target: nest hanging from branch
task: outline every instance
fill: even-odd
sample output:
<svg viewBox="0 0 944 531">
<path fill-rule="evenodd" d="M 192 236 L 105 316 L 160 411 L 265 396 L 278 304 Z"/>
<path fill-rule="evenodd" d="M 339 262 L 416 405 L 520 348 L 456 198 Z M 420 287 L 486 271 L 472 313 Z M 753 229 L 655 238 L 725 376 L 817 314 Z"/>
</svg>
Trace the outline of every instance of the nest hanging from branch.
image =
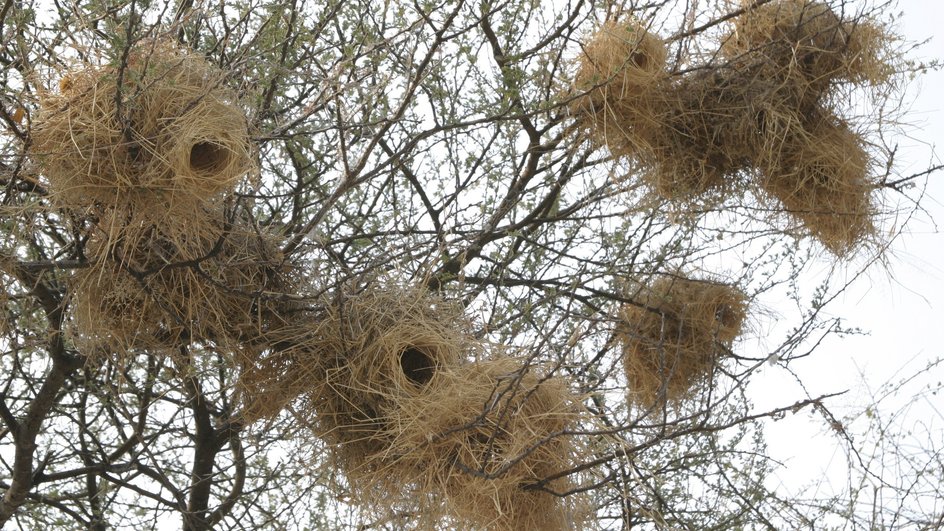
<svg viewBox="0 0 944 531">
<path fill-rule="evenodd" d="M 432 296 L 422 290 L 373 287 L 354 295 L 343 295 L 336 303 L 328 305 L 325 318 L 336 326 L 323 327 L 318 347 L 323 353 L 321 382 L 306 393 L 305 401 L 317 420 L 316 434 L 336 449 L 338 463 L 350 477 L 369 472 L 363 468 L 371 455 L 385 451 L 388 443 L 387 416 L 400 398 L 424 393 L 431 387 L 442 369 L 460 363 L 467 354 L 470 342 L 462 310 L 454 304 Z"/>
<path fill-rule="evenodd" d="M 579 401 L 561 378 L 543 376 L 523 368 L 517 360 L 501 358 L 494 360 L 465 364 L 441 370 L 425 393 L 402 397 L 387 419 L 392 438 L 387 451 L 376 455 L 375 474 L 358 479 L 360 490 L 374 493 L 374 503 L 384 507 L 397 504 L 396 497 L 405 483 L 412 499 L 429 504 L 416 510 L 434 519 L 446 518 L 457 528 L 508 530 L 527 529 L 572 529 L 585 515 L 581 496 L 561 496 L 573 489 L 574 483 L 567 474 L 577 463 L 577 445 L 568 430 L 576 429 L 581 410 Z"/>
<path fill-rule="evenodd" d="M 177 205 L 187 197 L 198 202 L 229 190 L 253 168 L 247 121 L 234 93 L 223 86 L 224 73 L 199 56 L 166 43 L 147 41 L 138 44 L 131 52 L 125 67 L 91 67 L 66 74 L 61 80 L 59 94 L 45 94 L 32 134 L 31 154 L 40 164 L 55 203 L 63 207 L 84 208 L 97 204 L 112 205 L 123 200 L 128 191 L 151 191 L 137 206 L 144 209 L 157 196 L 173 197 L 172 204 Z M 181 205 L 184 212 L 191 206 Z"/>
<path fill-rule="evenodd" d="M 877 215 L 877 209 L 871 198 L 873 187 L 869 180 L 871 162 L 860 137 L 845 124 L 831 116 L 819 116 L 802 130 L 784 138 L 781 155 L 763 171 L 760 182 L 763 191 L 772 199 L 779 201 L 785 211 L 800 222 L 827 249 L 836 256 L 848 255 L 861 245 L 875 239 L 878 235 L 873 221 Z"/>
<path fill-rule="evenodd" d="M 894 38 L 885 28 L 861 15 L 853 18 L 844 18 L 825 2 L 806 0 L 778 0 L 748 9 L 734 20 L 733 31 L 723 40 L 722 53 L 728 57 L 750 62 L 763 61 L 772 67 L 766 74 L 801 85 L 810 90 L 812 97 L 817 98 L 823 95 L 833 81 L 838 80 L 876 85 L 887 81 L 894 71 L 886 59 Z"/>
<path fill-rule="evenodd" d="M 730 285 L 673 276 L 659 278 L 650 286 L 641 289 L 637 298 L 639 305 L 626 304 L 620 312 L 617 336 L 622 344 L 624 368 L 628 382 L 628 396 L 631 403 L 644 407 L 683 400 L 710 374 L 717 360 L 740 334 L 746 315 L 747 304 L 743 293 Z"/>
<path fill-rule="evenodd" d="M 620 22 L 611 21 L 603 24 L 583 48 L 578 60 L 579 66 L 574 85 L 580 95 L 573 101 L 572 110 L 582 126 L 589 130 L 592 138 L 608 147 L 615 156 L 631 156 L 648 147 L 648 141 L 652 136 L 651 129 L 660 127 L 662 88 L 667 78 L 666 63 L 667 50 L 663 41 L 638 21 Z"/>
<path fill-rule="evenodd" d="M 371 457 L 386 450 L 391 435 L 386 422 L 387 416 L 400 397 L 422 394 L 432 385 L 441 369 L 459 364 L 468 353 L 471 343 L 461 307 L 416 288 L 384 287 L 370 284 L 358 293 L 348 291 L 322 301 L 317 312 L 269 333 L 266 341 L 274 347 L 244 367 L 240 382 L 248 420 L 271 417 L 298 398 L 295 410 L 297 415 L 308 420 L 314 433 L 328 444 L 339 467 L 351 478 L 370 474 Z"/>
<path fill-rule="evenodd" d="M 268 295 L 290 292 L 294 283 L 293 272 L 279 254 L 277 240 L 219 210 L 194 215 L 194 223 L 163 225 L 150 224 L 148 216 L 138 216 L 133 212 L 110 210 L 104 213 L 86 249 L 93 266 L 78 272 L 73 278 L 71 288 L 72 316 L 78 341 L 89 343 L 89 352 L 100 351 L 97 344 L 105 341 L 110 349 L 120 352 L 143 348 L 173 351 L 180 346 L 202 341 L 233 342 L 268 326 L 267 320 L 278 313 L 275 300 Z"/>
<path fill-rule="evenodd" d="M 691 201 L 721 201 L 749 190 L 758 191 L 761 201 L 774 199 L 779 213 L 785 211 L 836 256 L 846 256 L 875 237 L 876 210 L 871 200 L 869 178 L 870 158 L 863 148 L 867 142 L 839 119 L 831 88 L 843 83 L 886 83 L 893 74 L 891 44 L 895 38 L 884 26 L 861 15 L 849 18 L 834 11 L 828 3 L 805 0 L 778 0 L 758 6 L 746 6 L 744 12 L 733 20 L 733 31 L 722 39 L 720 54 L 728 62 L 671 76 L 666 71 L 666 45 L 637 22 L 605 24 L 584 47 L 574 87 L 584 93 L 571 107 L 579 121 L 616 156 L 632 159 L 640 180 L 653 194 L 675 206 L 685 206 Z"/>
<path fill-rule="evenodd" d="M 333 461 L 346 476 L 356 500 L 381 512 L 411 505 L 431 527 L 445 520 L 459 526 L 494 529 L 561 529 L 582 517 L 576 497 L 560 498 L 572 485 L 563 473 L 575 465 L 576 444 L 566 431 L 575 427 L 580 415 L 579 403 L 563 381 L 527 371 L 510 358 L 470 364 L 466 356 L 476 345 L 469 337 L 461 308 L 417 289 L 370 286 L 357 293 L 348 292 L 319 304 L 317 309 L 267 336 L 273 348 L 245 366 L 240 378 L 240 388 L 248 421 L 275 415 L 290 404 L 295 416 L 324 441 Z"/>
<path fill-rule="evenodd" d="M 788 112 L 796 98 L 778 82 L 756 77 L 750 77 L 728 70 L 694 72 L 677 78 L 663 87 L 661 127 L 648 130 L 647 148 L 639 151 L 636 156 L 644 168 L 641 178 L 657 196 L 675 202 L 682 202 L 712 191 L 727 193 L 744 188 L 745 184 L 741 174 L 751 170 L 758 145 L 759 131 L 778 113 Z"/>
</svg>

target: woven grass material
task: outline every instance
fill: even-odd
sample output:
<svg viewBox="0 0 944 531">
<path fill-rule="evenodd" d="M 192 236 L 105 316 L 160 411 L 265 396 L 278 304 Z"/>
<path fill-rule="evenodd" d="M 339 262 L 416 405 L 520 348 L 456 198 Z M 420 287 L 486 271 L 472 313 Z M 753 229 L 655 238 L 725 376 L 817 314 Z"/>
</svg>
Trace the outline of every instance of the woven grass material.
<svg viewBox="0 0 944 531">
<path fill-rule="evenodd" d="M 601 27 L 591 40 L 584 46 L 574 87 L 586 94 L 571 107 L 580 125 L 589 130 L 591 138 L 607 147 L 614 156 L 631 158 L 638 164 L 642 180 L 656 196 L 676 202 L 685 201 L 710 191 L 728 191 L 742 184 L 735 174 L 750 169 L 759 127 L 756 117 L 764 111 L 772 115 L 772 105 L 798 105 L 797 98 L 778 81 L 765 82 L 763 78 L 732 69 L 695 70 L 683 76 L 670 76 L 666 69 L 666 49 L 663 41 L 636 22 L 622 24 L 610 22 Z"/>
<path fill-rule="evenodd" d="M 747 309 L 745 296 L 734 287 L 719 283 L 673 276 L 659 278 L 650 286 L 641 288 L 635 298 L 640 305 L 627 304 L 620 311 L 617 336 L 622 344 L 624 368 L 628 382 L 628 398 L 631 403 L 644 407 L 681 401 L 688 397 L 710 374 L 716 362 L 741 332 Z"/>
<path fill-rule="evenodd" d="M 284 329 L 269 331 L 264 341 L 273 347 L 244 368 L 240 381 L 248 420 L 274 416 L 292 401 L 298 415 L 311 419 L 313 431 L 331 446 L 339 467 L 349 474 L 370 473 L 363 469 L 371 456 L 387 449 L 389 435 L 384 418 L 399 398 L 423 393 L 441 368 L 459 364 L 469 352 L 472 343 L 461 307 L 419 289 L 369 284 L 362 292 L 346 292 L 323 301 L 318 312 L 301 321 L 289 322 Z"/>
<path fill-rule="evenodd" d="M 408 510 L 432 529 L 445 522 L 462 529 L 567 529 L 582 516 L 577 497 L 561 498 L 542 489 L 563 493 L 572 487 L 569 478 L 559 478 L 538 486 L 545 477 L 565 471 L 575 465 L 575 442 L 563 432 L 576 426 L 580 413 L 579 402 L 560 378 L 543 378 L 535 371 L 524 371 L 520 362 L 510 359 L 471 363 L 468 355 L 481 346 L 471 339 L 461 307 L 414 288 L 372 286 L 322 301 L 318 308 L 266 334 L 267 350 L 247 359 L 239 383 L 246 421 L 272 417 L 287 408 L 325 442 L 333 462 L 346 477 L 356 501 L 374 512 L 385 513 L 393 508 Z"/>
<path fill-rule="evenodd" d="M 142 348 L 172 351 L 191 342 L 212 341 L 218 343 L 237 340 L 269 325 L 266 321 L 278 313 L 271 295 L 289 292 L 294 281 L 292 272 L 279 253 L 276 239 L 234 219 L 222 210 L 203 212 L 193 218 L 204 223 L 156 225 L 148 216 L 133 212 L 109 210 L 100 219 L 86 248 L 92 266 L 76 272 L 71 284 L 71 313 L 77 341 L 88 347 L 87 352 L 102 351 L 101 346 L 119 352 Z"/>
<path fill-rule="evenodd" d="M 874 187 L 868 180 L 871 163 L 860 136 L 850 129 L 848 125 L 832 116 L 820 116 L 801 130 L 783 139 L 781 155 L 763 170 L 760 183 L 769 200 L 779 201 L 788 214 L 798 221 L 835 256 L 851 255 L 857 248 L 877 238 L 877 231 L 873 221 L 877 207 L 872 203 L 871 194 Z"/>
<path fill-rule="evenodd" d="M 146 198 L 161 204 L 160 197 L 169 196 L 173 205 L 179 204 L 183 196 L 200 200 L 228 191 L 253 168 L 247 121 L 234 93 L 222 86 L 223 73 L 200 56 L 165 43 L 148 41 L 139 44 L 132 50 L 124 70 L 113 66 L 93 67 L 68 73 L 61 78 L 59 94 L 44 94 L 40 102 L 40 111 L 32 131 L 31 154 L 40 164 L 55 203 L 59 206 L 82 209 L 96 204 L 113 205 L 131 191 L 147 191 Z M 149 202 L 143 199 L 138 206 L 143 209 Z"/>
<path fill-rule="evenodd" d="M 741 16 L 735 18 L 731 34 L 723 40 L 722 53 L 731 58 L 750 57 L 752 61 L 761 60 L 777 67 L 774 73 L 778 78 L 809 86 L 818 95 L 822 95 L 835 80 L 877 85 L 886 82 L 893 71 L 884 58 L 888 54 L 891 37 L 880 25 L 861 17 L 845 18 L 824 2 L 805 0 L 777 0 L 745 11 Z"/>
<path fill-rule="evenodd" d="M 776 147 L 761 145 L 767 137 L 762 131 L 783 126 L 782 122 L 796 123 L 799 95 L 778 81 L 749 76 L 735 70 L 722 69 L 711 71 L 698 71 L 675 78 L 661 92 L 663 114 L 659 117 L 663 127 L 649 129 L 648 149 L 640 150 L 636 156 L 646 170 L 640 178 L 659 197 L 675 202 L 683 202 L 709 192 L 731 193 L 745 188 L 745 176 L 752 171 L 756 159 L 763 149 Z"/>
<path fill-rule="evenodd" d="M 411 485 L 410 491 L 424 493 L 416 510 L 433 518 L 446 518 L 454 528 L 508 530 L 528 529 L 559 530 L 579 528 L 585 513 L 581 496 L 558 497 L 573 488 L 572 480 L 566 476 L 541 483 L 546 478 L 566 472 L 577 464 L 578 453 L 574 438 L 565 432 L 576 428 L 581 409 L 578 400 L 561 378 L 543 376 L 534 370 L 525 370 L 517 359 L 499 358 L 442 369 L 435 374 L 426 392 L 402 397 L 388 415 L 388 429 L 393 435 L 386 451 L 375 456 L 374 473 L 354 478 L 361 491 L 373 493 L 381 507 L 398 504 L 390 496 L 398 497 L 404 483 Z"/>
<path fill-rule="evenodd" d="M 666 64 L 667 50 L 664 42 L 638 21 L 620 22 L 610 21 L 601 26 L 583 48 L 574 87 L 585 95 L 576 99 L 571 110 L 593 141 L 606 146 L 615 157 L 634 159 L 639 166 L 643 180 L 657 196 L 672 200 L 685 199 L 724 184 L 724 177 L 744 165 L 740 156 L 732 157 L 718 147 L 725 145 L 725 138 L 713 129 L 721 117 L 743 111 L 743 100 L 734 95 L 726 99 L 722 84 L 710 76 L 694 76 L 690 79 L 670 79 Z M 738 108 L 730 110 L 732 100 Z"/>
<path fill-rule="evenodd" d="M 633 20 L 628 22 L 611 21 L 603 24 L 583 48 L 578 60 L 579 68 L 575 78 L 575 90 L 584 95 L 574 100 L 572 111 L 597 142 L 606 145 L 615 156 L 632 156 L 649 147 L 649 140 L 653 135 L 650 129 L 661 127 L 661 91 L 667 79 L 666 62 L 667 51 L 664 42 L 638 21 Z"/>
<path fill-rule="evenodd" d="M 666 73 L 666 45 L 639 22 L 604 24 L 583 48 L 574 87 L 586 94 L 570 107 L 593 141 L 606 145 L 614 156 L 631 160 L 642 184 L 658 199 L 682 210 L 691 203 L 717 202 L 752 190 L 772 207 L 771 220 L 778 223 L 786 212 L 835 256 L 847 256 L 876 238 L 877 209 L 869 194 L 871 161 L 863 147 L 867 143 L 846 126 L 833 109 L 832 88 L 842 83 L 887 83 L 893 73 L 891 48 L 895 37 L 878 23 L 861 16 L 850 18 L 835 12 L 827 3 L 804 0 L 779 0 L 748 9 L 734 20 L 732 33 L 722 38 L 719 56 L 727 62 L 707 68 L 692 67 L 679 76 Z"/>
<path fill-rule="evenodd" d="M 336 303 L 328 305 L 325 319 L 334 326 L 322 327 L 317 346 L 323 353 L 317 380 L 321 383 L 312 387 L 304 396 L 306 406 L 315 414 L 317 435 L 334 447 L 338 464 L 350 477 L 369 472 L 370 456 L 386 450 L 390 435 L 386 425 L 386 417 L 398 400 L 424 393 L 440 369 L 460 363 L 468 351 L 470 340 L 461 307 L 414 288 L 373 288 L 357 294 L 344 296 Z"/>
<path fill-rule="evenodd" d="M 326 334 L 321 328 L 337 327 L 337 323 L 326 321 L 322 309 L 315 307 L 290 309 L 279 313 L 279 319 L 273 321 L 267 329 L 246 341 L 238 353 L 239 375 L 236 385 L 237 395 L 236 401 L 240 406 L 239 416 L 247 425 L 262 420 L 271 420 L 285 411 L 293 409 L 293 404 L 309 391 L 322 388 L 324 384 L 324 361 L 329 355 L 319 347 L 319 338 Z M 309 417 L 313 415 L 311 411 L 303 409 L 300 414 Z"/>
</svg>

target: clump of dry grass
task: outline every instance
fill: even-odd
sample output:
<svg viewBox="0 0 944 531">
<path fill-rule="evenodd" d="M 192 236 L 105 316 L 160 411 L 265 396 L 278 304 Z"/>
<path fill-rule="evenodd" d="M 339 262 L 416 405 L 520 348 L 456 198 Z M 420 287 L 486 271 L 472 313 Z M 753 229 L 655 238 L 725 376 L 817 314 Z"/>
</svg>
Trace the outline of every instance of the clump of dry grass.
<svg viewBox="0 0 944 531">
<path fill-rule="evenodd" d="M 873 187 L 869 181 L 870 158 L 863 146 L 861 137 L 833 116 L 818 116 L 803 130 L 784 138 L 780 156 L 763 170 L 760 182 L 763 192 L 781 203 L 788 214 L 801 221 L 805 228 L 834 255 L 843 256 L 852 253 L 858 246 L 875 238 L 876 230 L 873 221 L 878 211 L 871 198 Z"/>
<path fill-rule="evenodd" d="M 722 52 L 729 57 L 751 57 L 755 60 L 760 59 L 778 67 L 777 77 L 808 85 L 817 94 L 822 94 L 834 80 L 877 84 L 886 82 L 893 70 L 884 57 L 893 38 L 887 30 L 877 23 L 860 16 L 845 19 L 825 2 L 806 0 L 779 0 L 749 9 L 735 19 L 732 33 L 723 41 Z"/>
<path fill-rule="evenodd" d="M 333 334 L 322 329 L 337 328 L 339 323 L 325 319 L 324 309 L 321 304 L 293 302 L 289 304 L 284 304 L 267 328 L 248 338 L 238 352 L 239 376 L 236 383 L 237 401 L 241 407 L 239 417 L 248 424 L 264 419 L 272 419 L 284 411 L 292 409 L 292 404 L 309 391 L 322 387 L 324 380 L 324 361 L 330 355 L 320 348 L 320 337 Z M 304 410 L 300 414 L 311 416 L 312 412 Z"/>
<path fill-rule="evenodd" d="M 222 85 L 224 74 L 198 55 L 161 41 L 144 41 L 131 49 L 124 66 L 91 67 L 68 73 L 60 81 L 58 94 L 44 94 L 32 134 L 31 155 L 38 161 L 56 206 L 82 210 L 89 220 L 91 233 L 85 251 L 92 266 L 73 278 L 72 309 L 78 341 L 102 342 L 120 351 L 141 347 L 170 349 L 191 342 L 229 340 L 250 329 L 262 327 L 268 303 L 264 293 L 285 288 L 286 271 L 274 239 L 229 216 L 223 199 L 253 167 L 247 122 L 234 93 Z"/>
<path fill-rule="evenodd" d="M 629 388 L 628 396 L 631 403 L 645 407 L 684 399 L 709 375 L 717 359 L 740 333 L 746 316 L 747 305 L 744 294 L 732 286 L 719 283 L 672 276 L 659 278 L 650 286 L 641 288 L 635 298 L 639 304 L 626 304 L 620 311 L 617 335 L 623 346 L 623 361 Z"/>
<path fill-rule="evenodd" d="M 758 119 L 764 113 L 770 113 L 771 106 L 789 97 L 776 84 L 760 79 L 748 79 L 729 70 L 695 72 L 675 79 L 662 90 L 662 127 L 651 129 L 647 144 L 649 149 L 640 151 L 637 157 L 647 169 L 640 178 L 660 197 L 677 202 L 701 195 L 711 190 L 729 191 L 742 186 L 737 173 L 750 170 L 757 142 Z"/>
<path fill-rule="evenodd" d="M 468 356 L 478 346 L 469 338 L 462 308 L 418 289 L 370 285 L 365 289 L 322 300 L 315 310 L 266 335 L 268 352 L 246 362 L 240 381 L 247 421 L 274 416 L 289 404 L 296 417 L 326 443 L 334 462 L 346 477 L 358 502 L 380 513 L 395 507 L 409 507 L 432 528 L 445 522 L 463 528 L 508 529 L 567 529 L 582 517 L 577 497 L 558 497 L 573 486 L 563 474 L 575 464 L 576 445 L 567 431 L 576 427 L 580 413 L 579 402 L 560 378 L 546 378 L 511 359 L 469 363 Z"/>
<path fill-rule="evenodd" d="M 425 392 L 443 368 L 459 364 L 468 353 L 471 342 L 461 307 L 434 296 L 421 289 L 369 284 L 361 292 L 344 291 L 335 297 L 319 300 L 318 309 L 266 334 L 264 341 L 269 350 L 246 366 L 240 379 L 248 420 L 276 415 L 288 403 L 295 401 L 297 414 L 310 420 L 314 433 L 328 443 L 340 468 L 352 477 L 370 473 L 371 457 L 385 450 L 391 436 L 385 418 L 400 398 Z"/>
<path fill-rule="evenodd" d="M 722 40 L 720 54 L 728 62 L 708 68 L 691 68 L 680 76 L 667 74 L 665 43 L 643 29 L 643 23 L 607 23 L 585 45 L 574 87 L 586 93 L 572 107 L 580 125 L 590 129 L 591 137 L 607 145 L 614 156 L 633 159 L 641 181 L 656 196 L 677 206 L 700 200 L 718 200 L 750 189 L 750 178 L 759 177 L 762 198 L 774 198 L 834 255 L 844 256 L 875 235 L 875 210 L 869 196 L 868 174 L 870 159 L 862 148 L 866 142 L 843 125 L 822 125 L 840 123 L 828 97 L 833 86 L 843 83 L 886 83 L 893 72 L 891 45 L 895 38 L 886 27 L 861 15 L 846 18 L 826 3 L 807 0 L 778 0 L 758 6 L 749 5 L 733 22 L 733 31 Z"/>
<path fill-rule="evenodd" d="M 333 446 L 340 465 L 350 477 L 369 472 L 369 456 L 385 450 L 390 431 L 386 429 L 386 418 L 397 400 L 426 392 L 443 368 L 458 364 L 465 356 L 470 342 L 461 308 L 418 289 L 373 287 L 356 294 L 344 294 L 326 307 L 325 320 L 334 326 L 321 326 L 316 348 L 322 353 L 317 378 L 318 384 L 307 391 L 304 398 L 307 406 L 316 415 L 316 434 Z"/>
<path fill-rule="evenodd" d="M 222 85 L 223 73 L 197 54 L 157 41 L 147 41 L 138 44 L 131 52 L 125 69 L 114 66 L 91 67 L 66 74 L 61 80 L 59 94 L 44 94 L 32 133 L 31 154 L 40 164 L 55 203 L 63 207 L 84 208 L 97 204 L 112 205 L 130 191 L 148 191 L 151 200 L 165 196 L 173 197 L 175 206 L 181 196 L 201 200 L 227 191 L 253 168 L 247 122 L 234 93 Z M 143 201 L 137 207 L 146 208 L 149 202 Z"/>
<path fill-rule="evenodd" d="M 583 46 L 575 81 L 575 89 L 583 94 L 573 101 L 572 111 L 595 140 L 606 145 L 615 156 L 632 156 L 640 150 L 647 148 L 652 128 L 660 126 L 660 91 L 667 78 L 666 65 L 667 50 L 663 41 L 638 21 L 621 22 L 611 21 L 602 25 L 587 44 Z"/>
<path fill-rule="evenodd" d="M 721 119 L 737 115 L 743 109 L 743 100 L 724 90 L 723 81 L 710 75 L 700 75 L 671 80 L 666 67 L 666 47 L 664 42 L 638 21 L 620 23 L 612 21 L 603 25 L 583 48 L 574 87 L 585 94 L 571 107 L 580 125 L 589 130 L 591 138 L 607 147 L 614 156 L 634 158 L 640 166 L 643 180 L 657 196 L 672 200 L 685 199 L 723 185 L 725 177 L 743 166 L 743 156 L 730 156 L 725 139 L 716 129 Z"/>
<path fill-rule="evenodd" d="M 493 360 L 453 366 L 440 371 L 431 382 L 426 392 L 400 398 L 388 416 L 389 431 L 393 434 L 386 451 L 377 455 L 376 474 L 361 478 L 360 482 L 372 484 L 383 505 L 397 484 L 406 482 L 415 486 L 414 490 L 431 496 L 432 507 L 423 507 L 419 511 L 447 517 L 457 528 L 506 530 L 529 529 L 571 529 L 579 525 L 583 514 L 580 496 L 559 497 L 574 487 L 565 473 L 576 465 L 577 449 L 573 436 L 566 433 L 576 428 L 580 413 L 579 401 L 561 378 L 547 377 L 525 368 L 515 359 L 499 358 Z"/>
<path fill-rule="evenodd" d="M 872 85 L 880 85 L 888 82 L 895 73 L 893 62 L 895 58 L 894 45 L 899 38 L 889 31 L 887 27 L 875 21 L 869 20 L 846 22 L 847 44 L 842 68 L 840 72 L 842 77 L 854 83 L 866 83 Z"/>
<path fill-rule="evenodd" d="M 119 353 L 138 348 L 162 349 L 171 352 L 178 346 L 201 341 L 235 341 L 267 325 L 266 321 L 275 313 L 269 294 L 286 292 L 293 283 L 292 273 L 278 251 L 277 240 L 242 221 L 237 221 L 221 209 L 202 212 L 193 219 L 204 220 L 203 224 L 156 224 L 146 215 L 123 210 L 105 210 L 95 226 L 86 250 L 91 266 L 76 273 L 71 286 L 71 310 L 78 340 L 93 347 L 106 345 Z M 88 348 L 92 352 L 102 349 Z"/>
</svg>

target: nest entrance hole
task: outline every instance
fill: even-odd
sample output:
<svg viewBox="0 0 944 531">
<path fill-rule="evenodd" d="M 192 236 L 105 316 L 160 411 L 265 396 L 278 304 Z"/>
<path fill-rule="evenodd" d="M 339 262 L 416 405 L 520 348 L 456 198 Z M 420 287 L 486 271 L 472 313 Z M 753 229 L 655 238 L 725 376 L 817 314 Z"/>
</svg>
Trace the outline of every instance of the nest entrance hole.
<svg viewBox="0 0 944 531">
<path fill-rule="evenodd" d="M 400 355 L 400 366 L 404 374 L 410 382 L 418 386 L 423 386 L 429 382 L 432 378 L 436 369 L 436 365 L 432 357 L 422 350 L 416 347 L 411 346 L 403 350 Z"/>
<path fill-rule="evenodd" d="M 652 57 L 642 49 L 643 43 L 639 42 L 634 46 L 634 50 L 630 56 L 630 61 L 639 68 L 645 71 L 650 71 L 659 67 L 656 59 Z"/>
<path fill-rule="evenodd" d="M 202 141 L 193 144 L 190 151 L 189 162 L 191 169 L 195 172 L 206 174 L 217 174 L 229 165 L 232 154 L 230 150 L 219 144 L 207 141 Z"/>
</svg>

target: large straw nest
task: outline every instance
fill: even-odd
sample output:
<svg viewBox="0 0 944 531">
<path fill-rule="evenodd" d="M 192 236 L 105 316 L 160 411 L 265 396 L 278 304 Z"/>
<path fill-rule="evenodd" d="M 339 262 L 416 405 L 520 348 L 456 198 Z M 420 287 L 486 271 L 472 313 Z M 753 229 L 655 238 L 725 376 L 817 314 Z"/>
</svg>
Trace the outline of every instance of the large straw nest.
<svg viewBox="0 0 944 531">
<path fill-rule="evenodd" d="M 649 131 L 648 150 L 641 150 L 637 158 L 648 168 L 641 177 L 655 194 L 663 198 L 676 201 L 698 196 L 712 190 L 729 190 L 738 184 L 738 173 L 750 167 L 756 127 L 755 120 L 744 121 L 746 117 L 760 111 L 751 109 L 755 101 L 770 105 L 768 97 L 777 90 L 763 79 L 742 77 L 735 71 L 725 70 L 707 71 L 699 70 L 678 78 L 663 88 L 662 101 L 663 109 L 659 119 L 662 125 Z"/>
<path fill-rule="evenodd" d="M 387 423 L 395 436 L 386 452 L 378 456 L 377 474 L 364 480 L 374 483 L 381 500 L 396 495 L 396 484 L 408 480 L 416 492 L 427 494 L 419 500 L 433 499 L 434 507 L 419 507 L 418 511 L 435 513 L 438 506 L 456 528 L 509 530 L 528 529 L 572 529 L 579 525 L 582 515 L 579 496 L 560 497 L 574 487 L 568 477 L 549 478 L 572 469 L 576 464 L 577 452 L 573 436 L 566 432 L 576 429 L 580 413 L 579 401 L 561 378 L 547 377 L 525 368 L 516 359 L 499 359 L 461 365 L 440 370 L 425 393 L 400 398 Z"/>
<path fill-rule="evenodd" d="M 615 156 L 631 155 L 647 144 L 648 130 L 658 126 L 660 90 L 667 77 L 666 62 L 667 51 L 664 42 L 638 21 L 621 22 L 611 21 L 602 25 L 590 40 L 582 48 L 575 83 L 576 90 L 583 94 L 574 101 L 572 111 L 591 132 L 591 136 L 607 146 Z"/>
<path fill-rule="evenodd" d="M 235 93 L 222 87 L 223 73 L 200 56 L 167 44 L 148 41 L 133 48 L 124 70 L 115 66 L 91 67 L 66 74 L 61 80 L 59 93 L 43 95 L 41 109 L 32 132 L 32 154 L 40 162 L 54 199 L 61 206 L 82 208 L 98 203 L 110 204 L 129 190 L 135 189 L 205 198 L 229 189 L 252 169 L 247 120 L 238 105 Z"/>
<path fill-rule="evenodd" d="M 764 192 L 781 203 L 784 210 L 802 223 L 805 228 L 831 252 L 838 256 L 846 255 L 876 236 L 874 221 L 878 211 L 871 198 L 872 185 L 869 180 L 871 162 L 860 136 L 850 129 L 848 125 L 829 115 L 819 115 L 805 130 L 784 138 L 781 156 L 763 169 L 761 183 Z"/>
<path fill-rule="evenodd" d="M 742 184 L 741 174 L 750 169 L 763 130 L 769 125 L 776 127 L 778 116 L 794 109 L 799 114 L 802 97 L 794 86 L 762 74 L 757 63 L 748 68 L 719 67 L 710 69 L 697 69 L 671 79 L 665 69 L 665 44 L 638 24 L 607 23 L 584 48 L 576 83 L 577 88 L 586 91 L 586 97 L 576 100 L 574 108 L 580 120 L 618 157 L 631 157 L 640 166 L 642 180 L 656 196 L 673 201 L 685 201 L 712 191 L 728 192 Z"/>
<path fill-rule="evenodd" d="M 92 267 L 79 271 L 73 278 L 71 289 L 72 315 L 78 340 L 97 352 L 103 345 L 119 352 L 143 348 L 172 350 L 192 342 L 211 341 L 218 343 L 238 340 L 270 325 L 266 322 L 276 313 L 276 295 L 287 292 L 293 281 L 292 272 L 282 259 L 275 240 L 243 221 L 229 221 L 221 211 L 204 213 L 216 223 L 165 226 L 148 224 L 132 212 L 106 211 L 86 247 Z"/>
<path fill-rule="evenodd" d="M 617 333 L 623 347 L 623 361 L 628 384 L 628 397 L 630 402 L 644 407 L 683 400 L 710 374 L 717 360 L 740 334 L 747 310 L 745 296 L 736 287 L 720 283 L 673 276 L 659 278 L 648 287 L 641 288 L 635 298 L 638 304 L 626 304 L 620 312 Z"/>
<path fill-rule="evenodd" d="M 458 364 L 468 352 L 470 341 L 461 307 L 415 288 L 384 288 L 372 286 L 360 293 L 345 295 L 327 308 L 325 319 L 334 326 L 321 328 L 324 334 L 318 339 L 318 347 L 325 353 L 321 383 L 306 394 L 307 402 L 317 415 L 317 434 L 335 448 L 339 464 L 351 478 L 370 471 L 364 468 L 369 455 L 386 450 L 389 434 L 385 419 L 398 400 L 429 391 L 442 368 Z"/>
<path fill-rule="evenodd" d="M 826 3 L 807 0 L 778 0 L 748 9 L 740 16 L 735 18 L 733 32 L 723 40 L 722 52 L 729 57 L 746 57 L 762 58 L 778 68 L 777 77 L 808 85 L 819 93 L 828 88 L 833 79 L 876 84 L 884 82 L 893 71 L 885 59 L 892 35 L 880 25 L 862 16 L 845 20 Z"/>
</svg>

